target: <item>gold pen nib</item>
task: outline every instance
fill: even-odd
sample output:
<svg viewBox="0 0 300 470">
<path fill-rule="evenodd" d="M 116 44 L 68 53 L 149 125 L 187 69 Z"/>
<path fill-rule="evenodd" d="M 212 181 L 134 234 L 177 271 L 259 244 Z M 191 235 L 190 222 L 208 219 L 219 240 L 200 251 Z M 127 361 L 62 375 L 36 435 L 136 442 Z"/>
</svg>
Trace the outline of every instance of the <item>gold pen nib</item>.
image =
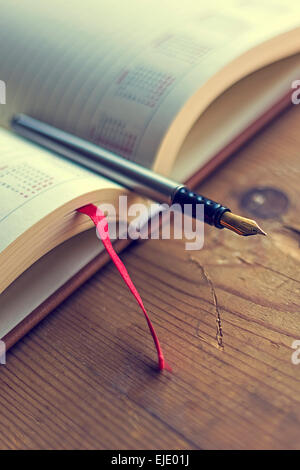
<svg viewBox="0 0 300 470">
<path fill-rule="evenodd" d="M 239 216 L 228 211 L 226 211 L 222 216 L 220 222 L 223 226 L 229 229 L 242 236 L 247 236 L 259 234 L 266 236 L 267 235 L 258 225 L 254 220 Z"/>
</svg>

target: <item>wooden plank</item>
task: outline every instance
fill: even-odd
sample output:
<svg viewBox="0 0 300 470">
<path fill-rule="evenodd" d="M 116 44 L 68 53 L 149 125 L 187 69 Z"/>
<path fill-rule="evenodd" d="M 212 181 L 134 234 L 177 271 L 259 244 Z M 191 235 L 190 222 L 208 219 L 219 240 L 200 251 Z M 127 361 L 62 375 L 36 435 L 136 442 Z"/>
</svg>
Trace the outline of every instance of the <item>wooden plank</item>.
<svg viewBox="0 0 300 470">
<path fill-rule="evenodd" d="M 215 448 L 300 448 L 300 365 L 292 365 L 292 342 L 300 339 L 299 275 L 300 247 L 300 160 L 300 107 L 295 106 L 275 121 L 225 164 L 201 187 L 202 192 L 227 204 L 234 210 L 252 217 L 254 210 L 258 223 L 269 233 L 268 237 L 241 238 L 229 232 L 206 228 L 204 249 L 197 251 L 184 251 L 184 241 L 153 240 L 134 245 L 121 255 L 139 290 L 156 328 L 167 358 L 174 368 L 173 373 L 157 373 L 154 347 L 143 317 L 113 266 L 109 265 L 98 273 L 9 352 L 7 365 L 1 367 L 0 448 L 168 448 L 172 449 Z M 217 308 L 222 321 L 223 349 L 219 347 L 216 338 Z"/>
</svg>

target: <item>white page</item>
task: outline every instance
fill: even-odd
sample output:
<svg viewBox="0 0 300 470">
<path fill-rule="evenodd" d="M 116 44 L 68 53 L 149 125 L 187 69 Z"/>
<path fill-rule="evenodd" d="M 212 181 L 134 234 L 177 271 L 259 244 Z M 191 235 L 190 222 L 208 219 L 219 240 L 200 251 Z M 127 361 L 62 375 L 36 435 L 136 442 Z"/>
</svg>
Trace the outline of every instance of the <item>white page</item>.
<svg viewBox="0 0 300 470">
<path fill-rule="evenodd" d="M 247 77 L 234 85 L 211 104 L 200 117 L 187 136 L 177 156 L 175 165 L 170 176 L 176 181 L 186 181 L 203 165 L 208 162 L 228 145 L 248 127 L 251 123 L 255 123 L 259 118 L 285 95 L 295 77 L 300 75 L 300 54 L 299 54 L 273 64 Z"/>
<path fill-rule="evenodd" d="M 0 339 L 4 336 L 44 301 L 73 276 L 81 270 L 86 264 L 103 251 L 103 246 L 100 241 L 96 236 L 95 230 L 91 229 L 78 235 L 67 241 L 47 254 L 35 263 L 8 287 L 0 296 Z"/>
<path fill-rule="evenodd" d="M 16 239 L 46 216 L 73 199 L 94 191 L 107 189 L 120 188 L 118 185 L 55 155 L 16 136 L 5 130 L 0 130 L 0 256 L 1 260 L 1 253 Z M 76 214 L 74 214 L 74 225 L 75 221 Z"/>
<path fill-rule="evenodd" d="M 7 104 L 1 107 L 2 116 L 0 122 L 8 125 L 13 112 L 24 112 L 91 140 L 129 158 L 150 167 L 166 132 L 185 102 L 213 75 L 230 61 L 257 44 L 299 23 L 300 1 L 290 1 L 262 0 L 258 1 L 234 0 L 204 3 L 191 0 L 115 0 L 62 2 L 57 0 L 38 2 L 32 0 L 14 1 L 0 0 L 0 79 L 7 83 Z"/>
</svg>

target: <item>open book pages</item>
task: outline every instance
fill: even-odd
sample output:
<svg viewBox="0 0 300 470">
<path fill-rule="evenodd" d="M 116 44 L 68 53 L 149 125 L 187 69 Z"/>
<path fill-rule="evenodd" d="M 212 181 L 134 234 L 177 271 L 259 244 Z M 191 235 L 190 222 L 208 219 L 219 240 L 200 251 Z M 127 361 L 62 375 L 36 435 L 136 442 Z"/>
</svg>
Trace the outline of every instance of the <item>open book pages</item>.
<svg viewBox="0 0 300 470">
<path fill-rule="evenodd" d="M 0 134 L 1 147 L 0 159 L 0 294 L 17 277 L 36 261 L 53 248 L 68 239 L 92 226 L 87 217 L 77 213 L 76 209 L 90 203 L 111 203 L 118 209 L 118 195 L 127 194 L 125 189 L 112 182 L 90 172 L 45 150 L 31 144 L 18 137 L 12 135 L 7 131 L 1 129 Z"/>
<path fill-rule="evenodd" d="M 228 0 L 212 1 L 205 5 L 194 0 L 100 0 L 72 1 L 0 0 L 0 81 L 6 88 L 6 104 L 0 104 L 0 126 L 9 128 L 12 115 L 22 112 L 94 142 L 116 153 L 178 180 L 186 180 L 214 157 L 217 153 L 289 91 L 292 81 L 300 77 L 299 1 L 267 0 Z M 88 218 L 76 213 L 76 209 L 88 203 L 111 203 L 118 207 L 117 199 L 120 194 L 127 193 L 123 188 L 23 140 L 2 129 L 0 135 L 0 339 L 102 251 Z"/>
<path fill-rule="evenodd" d="M 175 162 L 171 170 L 174 180 L 187 179 L 217 155 L 248 127 L 260 120 L 261 116 L 283 97 L 291 87 L 291 83 L 300 75 L 300 53 L 269 65 L 247 76 L 233 85 L 210 104 L 195 122 L 178 151 Z"/>
<path fill-rule="evenodd" d="M 0 124 L 7 127 L 14 112 L 23 112 L 95 142 L 115 152 L 164 174 L 178 176 L 183 181 L 232 138 L 233 134 L 253 120 L 283 92 L 287 92 L 299 69 L 300 38 L 299 21 L 300 4 L 298 0 L 265 0 L 248 2 L 244 0 L 212 1 L 208 4 L 191 0 L 153 0 L 149 1 L 131 0 L 74 1 L 70 4 L 55 0 L 39 2 L 32 0 L 0 1 L 1 10 L 0 25 L 0 78 L 7 83 L 7 104 L 1 108 Z M 294 55 L 290 61 L 263 74 L 257 97 L 254 79 L 236 90 L 233 85 L 253 72 L 282 59 Z M 232 96 L 236 96 L 230 121 L 223 121 L 224 110 Z M 227 101 L 222 99 L 207 117 L 201 114 L 228 89 Z M 193 146 L 192 158 L 182 165 L 186 148 Z M 192 142 L 183 147 L 187 136 L 199 118 L 192 137 Z M 176 158 L 181 148 L 185 150 L 180 155 L 181 164 L 176 171 Z M 248 109 L 248 92 L 251 84 L 253 103 Z M 213 134 L 206 135 L 207 127 L 211 132 L 211 124 L 215 127 Z M 195 135 L 200 147 L 195 146 Z"/>
<path fill-rule="evenodd" d="M 75 236 L 71 239 L 66 241 L 59 246 L 42 257 L 23 273 L 8 287 L 0 294 L 0 338 L 2 338 L 7 334 L 62 286 L 75 275 L 91 261 L 103 251 L 103 247 L 96 235 L 94 229 L 90 229 Z"/>
</svg>

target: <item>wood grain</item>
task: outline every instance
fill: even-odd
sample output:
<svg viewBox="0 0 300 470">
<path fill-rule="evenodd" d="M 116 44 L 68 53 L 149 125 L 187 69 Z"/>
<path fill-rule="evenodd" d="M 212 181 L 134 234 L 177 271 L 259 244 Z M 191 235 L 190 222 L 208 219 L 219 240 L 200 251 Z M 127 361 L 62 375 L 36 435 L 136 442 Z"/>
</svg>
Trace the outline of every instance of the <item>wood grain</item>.
<svg viewBox="0 0 300 470">
<path fill-rule="evenodd" d="M 115 449 L 149 448 L 190 449 L 300 448 L 300 365 L 292 365 L 292 342 L 300 339 L 299 273 L 300 251 L 300 159 L 300 106 L 295 106 L 275 121 L 225 164 L 201 186 L 201 191 L 213 199 L 222 201 L 238 212 L 253 216 L 240 206 L 245 191 L 252 190 L 254 201 L 262 206 L 268 203 L 253 190 L 267 187 L 278 190 L 288 198 L 290 204 L 282 211 L 280 200 L 276 207 L 280 213 L 268 219 L 257 217 L 257 221 L 269 233 L 268 237 L 241 238 L 229 232 L 206 228 L 204 249 L 197 251 L 184 251 L 184 241 L 153 240 L 133 245 L 121 255 L 138 288 L 158 333 L 167 358 L 174 368 L 173 374 L 156 372 L 155 351 L 143 317 L 112 264 L 100 271 L 14 347 L 8 352 L 7 365 L 0 368 L 0 447 L 4 449 L 86 448 Z M 223 349 L 219 347 L 216 337 L 218 311 L 222 321 Z"/>
</svg>

